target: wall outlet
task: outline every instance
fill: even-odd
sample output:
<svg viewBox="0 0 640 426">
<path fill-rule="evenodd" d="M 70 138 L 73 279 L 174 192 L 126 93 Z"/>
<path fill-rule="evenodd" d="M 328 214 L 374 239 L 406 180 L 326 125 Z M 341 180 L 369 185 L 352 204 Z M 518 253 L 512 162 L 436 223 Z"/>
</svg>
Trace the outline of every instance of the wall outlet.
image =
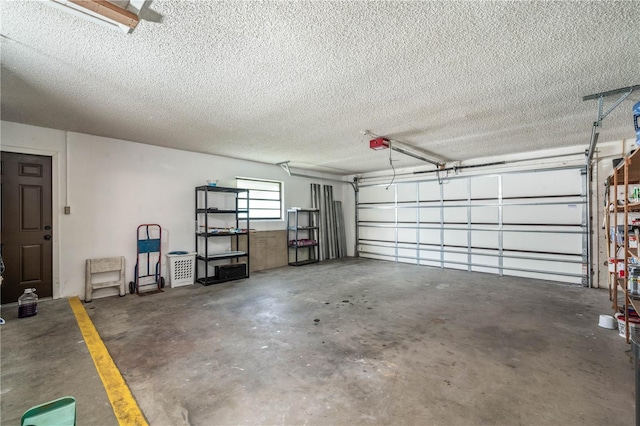
<svg viewBox="0 0 640 426">
<path fill-rule="evenodd" d="M 64 209 L 64 214 L 67 215 L 71 214 L 71 207 L 69 206 L 65 206 Z"/>
</svg>

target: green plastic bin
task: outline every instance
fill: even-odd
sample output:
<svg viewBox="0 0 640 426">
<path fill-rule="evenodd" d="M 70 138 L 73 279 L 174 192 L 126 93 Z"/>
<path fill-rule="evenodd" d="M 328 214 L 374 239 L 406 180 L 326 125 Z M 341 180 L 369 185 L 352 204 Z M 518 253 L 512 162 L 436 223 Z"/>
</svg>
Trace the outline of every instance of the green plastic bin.
<svg viewBox="0 0 640 426">
<path fill-rule="evenodd" d="M 74 397 L 67 396 L 31 408 L 23 414 L 21 421 L 22 426 L 76 426 L 76 401 Z"/>
</svg>

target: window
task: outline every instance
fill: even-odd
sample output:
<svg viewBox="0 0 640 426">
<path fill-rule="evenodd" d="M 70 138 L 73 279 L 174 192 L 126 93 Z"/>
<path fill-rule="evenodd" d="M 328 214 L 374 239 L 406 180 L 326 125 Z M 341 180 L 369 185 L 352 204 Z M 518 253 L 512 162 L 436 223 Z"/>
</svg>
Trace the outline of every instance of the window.
<svg viewBox="0 0 640 426">
<path fill-rule="evenodd" d="M 247 201 L 247 193 L 239 193 L 239 209 L 246 209 L 248 201 L 249 209 L 249 218 L 252 220 L 258 219 L 265 220 L 282 220 L 282 182 L 243 178 L 236 178 L 238 188 L 249 189 Z M 246 218 L 246 213 L 240 213 L 239 218 Z"/>
</svg>

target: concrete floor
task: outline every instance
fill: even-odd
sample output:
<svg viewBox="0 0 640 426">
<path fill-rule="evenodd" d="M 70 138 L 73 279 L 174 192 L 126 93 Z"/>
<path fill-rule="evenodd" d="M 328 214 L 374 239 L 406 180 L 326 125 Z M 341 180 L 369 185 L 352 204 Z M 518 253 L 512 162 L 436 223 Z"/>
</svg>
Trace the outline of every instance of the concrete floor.
<svg viewBox="0 0 640 426">
<path fill-rule="evenodd" d="M 361 259 L 348 259 L 295 268 L 287 267 L 253 274 L 250 279 L 206 287 L 197 285 L 167 290 L 160 295 L 99 298 L 85 306 L 151 425 L 320 424 L 507 424 L 626 425 L 634 423 L 634 374 L 628 345 L 613 331 L 597 327 L 599 313 L 610 313 L 607 292 L 533 280 L 437 269 Z M 32 405 L 67 394 L 78 398 L 78 425 L 117 425 L 66 299 L 40 303 L 38 316 L 17 320 L 17 309 L 2 309 L 7 324 L 1 327 L 1 424 L 18 424 L 21 413 Z"/>
</svg>

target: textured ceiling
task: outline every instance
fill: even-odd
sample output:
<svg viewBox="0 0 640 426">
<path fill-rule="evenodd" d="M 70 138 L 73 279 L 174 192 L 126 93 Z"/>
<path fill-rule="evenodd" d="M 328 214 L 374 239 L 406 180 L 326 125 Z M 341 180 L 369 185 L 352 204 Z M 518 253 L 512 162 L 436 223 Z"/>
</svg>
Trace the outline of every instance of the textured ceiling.
<svg viewBox="0 0 640 426">
<path fill-rule="evenodd" d="M 640 84 L 640 2 L 269 2 L 159 1 L 147 2 L 147 16 L 154 12 L 163 16 L 162 23 L 143 21 L 128 35 L 99 26 L 35 1 L 1 1 L 2 46 L 1 113 L 4 120 L 116 138 L 181 149 L 273 163 L 291 160 L 291 167 L 348 173 L 387 169 L 388 154 L 369 150 L 368 138 L 359 132 L 366 129 L 427 150 L 447 160 L 463 160 L 500 154 L 588 144 L 597 101 L 581 101 L 584 95 Z M 634 137 L 631 107 L 640 97 L 637 91 L 606 119 L 599 141 Z M 394 152 L 396 168 L 424 163 Z"/>
</svg>

